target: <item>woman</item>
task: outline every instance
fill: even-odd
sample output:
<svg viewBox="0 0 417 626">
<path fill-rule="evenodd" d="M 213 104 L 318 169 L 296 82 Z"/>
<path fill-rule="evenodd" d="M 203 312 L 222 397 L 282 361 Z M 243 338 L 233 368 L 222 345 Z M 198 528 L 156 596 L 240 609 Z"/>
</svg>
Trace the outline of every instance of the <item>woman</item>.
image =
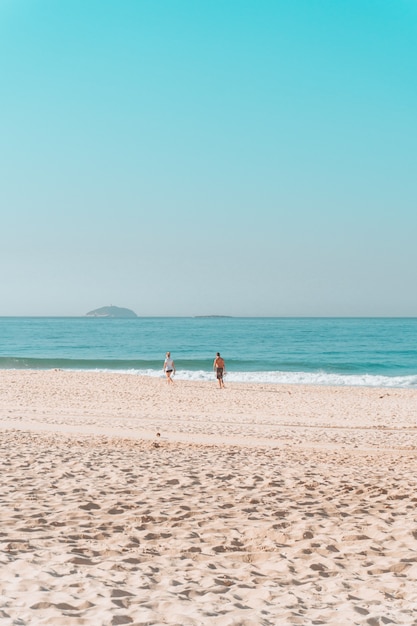
<svg viewBox="0 0 417 626">
<path fill-rule="evenodd" d="M 172 376 L 175 372 L 175 364 L 172 358 L 171 357 L 170 352 L 168 352 L 167 351 L 163 369 L 165 373 L 167 379 L 167 383 L 173 383 Z"/>
</svg>

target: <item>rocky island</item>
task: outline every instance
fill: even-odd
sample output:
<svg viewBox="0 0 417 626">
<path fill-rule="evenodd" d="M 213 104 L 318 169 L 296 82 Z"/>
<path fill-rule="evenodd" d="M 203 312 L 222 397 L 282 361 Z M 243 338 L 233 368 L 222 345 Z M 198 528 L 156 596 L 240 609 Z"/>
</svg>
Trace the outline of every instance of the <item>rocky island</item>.
<svg viewBox="0 0 417 626">
<path fill-rule="evenodd" d="M 111 305 L 109 306 L 105 306 L 91 311 L 86 314 L 87 317 L 104 318 L 138 318 L 137 314 L 133 311 L 127 308 L 119 307 Z"/>
</svg>

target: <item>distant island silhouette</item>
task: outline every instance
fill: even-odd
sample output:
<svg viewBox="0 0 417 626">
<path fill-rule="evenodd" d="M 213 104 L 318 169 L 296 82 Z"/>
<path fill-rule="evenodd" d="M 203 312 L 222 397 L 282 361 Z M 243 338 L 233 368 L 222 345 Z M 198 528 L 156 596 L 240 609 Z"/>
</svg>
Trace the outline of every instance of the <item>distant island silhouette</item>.
<svg viewBox="0 0 417 626">
<path fill-rule="evenodd" d="M 132 310 L 125 308 L 111 305 L 109 306 L 105 306 L 91 311 L 85 314 L 87 317 L 104 318 L 138 318 L 137 314 Z"/>
<path fill-rule="evenodd" d="M 193 317 L 197 318 L 230 318 L 233 316 L 223 315 L 198 315 Z"/>
</svg>

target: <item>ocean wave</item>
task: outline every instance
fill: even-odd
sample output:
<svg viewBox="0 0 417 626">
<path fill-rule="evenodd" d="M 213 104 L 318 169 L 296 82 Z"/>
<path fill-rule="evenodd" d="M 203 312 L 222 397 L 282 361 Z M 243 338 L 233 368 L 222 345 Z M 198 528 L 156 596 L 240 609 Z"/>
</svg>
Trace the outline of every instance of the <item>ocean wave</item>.
<svg viewBox="0 0 417 626">
<path fill-rule="evenodd" d="M 231 382 L 253 384 L 294 384 L 332 386 L 392 387 L 397 388 L 417 388 L 417 374 L 401 375 L 391 375 L 360 373 L 340 373 L 324 371 L 307 372 L 303 371 L 227 371 L 225 380 Z M 72 371 L 93 371 L 122 373 L 152 377 L 165 377 L 159 361 L 151 361 L 98 359 L 75 359 L 4 357 L 0 357 L 0 369 L 30 369 L 34 370 L 61 369 Z M 202 367 L 195 369 L 182 368 L 177 370 L 175 377 L 179 380 L 198 381 L 215 381 L 214 375 L 205 362 Z"/>
<path fill-rule="evenodd" d="M 336 373 L 320 372 L 294 372 L 272 371 L 256 371 L 252 372 L 227 372 L 225 376 L 225 382 L 256 384 L 294 384 L 329 386 L 353 386 L 376 387 L 407 388 L 417 388 L 417 375 L 401 376 L 390 376 L 362 374 L 341 375 Z M 214 373 L 204 370 L 193 371 L 189 370 L 177 370 L 175 378 L 179 380 L 206 382 L 215 380 Z M 143 370 L 131 370 L 125 370 L 125 373 L 153 377 L 163 378 L 165 374 L 160 370 L 147 369 Z"/>
</svg>

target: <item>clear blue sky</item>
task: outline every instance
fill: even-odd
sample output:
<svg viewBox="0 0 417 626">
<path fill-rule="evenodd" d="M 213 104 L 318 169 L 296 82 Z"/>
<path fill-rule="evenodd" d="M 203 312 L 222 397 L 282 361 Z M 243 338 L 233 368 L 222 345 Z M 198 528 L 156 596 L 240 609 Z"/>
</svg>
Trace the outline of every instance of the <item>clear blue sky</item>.
<svg viewBox="0 0 417 626">
<path fill-rule="evenodd" d="M 132 308 L 140 315 L 417 315 L 417 0 L 0 0 L 0 193 L 1 217 L 0 276 L 1 288 L 0 315 L 80 315 L 107 303 Z"/>
</svg>

